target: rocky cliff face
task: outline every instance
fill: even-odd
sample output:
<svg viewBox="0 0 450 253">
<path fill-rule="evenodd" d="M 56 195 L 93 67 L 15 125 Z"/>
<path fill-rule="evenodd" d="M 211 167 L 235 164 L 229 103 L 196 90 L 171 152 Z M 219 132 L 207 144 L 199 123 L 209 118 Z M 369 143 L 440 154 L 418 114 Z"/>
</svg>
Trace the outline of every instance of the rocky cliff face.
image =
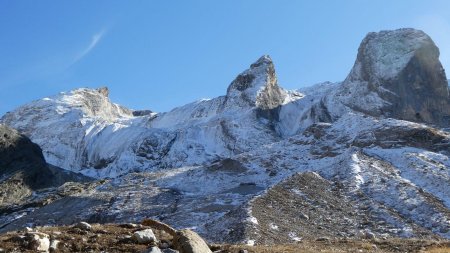
<svg viewBox="0 0 450 253">
<path fill-rule="evenodd" d="M 13 204 L 17 205 L 31 196 L 34 191 L 41 190 L 46 188 L 57 187 L 68 181 L 83 181 L 87 178 L 55 167 L 46 163 L 40 147 L 25 136 L 20 134 L 15 130 L 0 124 L 0 208 Z"/>
<path fill-rule="evenodd" d="M 383 116 L 397 118 L 411 121 L 428 123 L 443 126 L 450 126 L 450 99 L 447 79 L 443 68 L 439 60 L 439 50 L 429 36 L 422 31 L 411 29 L 401 29 L 393 31 L 384 31 L 377 33 L 370 33 L 365 37 L 360 46 L 355 64 L 349 75 L 344 82 L 338 95 L 345 96 L 344 103 L 354 109 L 376 116 Z"/>
<path fill-rule="evenodd" d="M 289 243 L 311 235 L 341 238 L 374 236 L 379 237 L 426 237 L 439 236 L 450 238 L 450 134 L 447 129 L 448 91 L 445 75 L 438 60 L 438 51 L 428 36 L 417 30 L 402 29 L 369 34 L 362 42 L 355 65 L 346 80 L 340 83 L 325 83 L 294 91 L 287 91 L 278 86 L 273 63 L 268 56 L 263 56 L 242 73 L 232 82 L 224 96 L 194 102 L 165 113 L 137 113 L 112 103 L 104 90 L 81 89 L 32 102 L 4 116 L 0 121 L 20 130 L 41 146 L 46 159 L 60 167 L 104 179 L 92 184 L 71 186 L 41 207 L 36 207 L 17 220 L 13 215 L 0 216 L 0 230 L 6 231 L 32 223 L 39 225 L 47 224 L 50 216 L 54 224 L 68 224 L 81 220 L 96 222 L 118 222 L 139 221 L 148 215 L 178 227 L 194 227 L 209 240 L 254 243 L 282 242 Z"/>
</svg>

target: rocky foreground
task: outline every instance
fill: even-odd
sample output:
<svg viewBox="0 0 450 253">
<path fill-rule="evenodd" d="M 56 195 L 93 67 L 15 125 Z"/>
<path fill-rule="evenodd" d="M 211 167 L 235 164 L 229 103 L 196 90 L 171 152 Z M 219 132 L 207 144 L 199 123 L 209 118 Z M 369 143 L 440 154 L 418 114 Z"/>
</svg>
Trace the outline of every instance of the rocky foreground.
<svg viewBox="0 0 450 253">
<path fill-rule="evenodd" d="M 196 233 L 188 229 L 176 230 L 162 223 L 152 220 L 145 220 L 140 224 L 127 223 L 121 224 L 91 224 L 84 222 L 80 222 L 71 226 L 55 227 L 43 227 L 29 228 L 0 235 L 0 252 L 132 252 L 155 253 L 232 253 L 293 252 L 450 252 L 450 241 L 437 239 L 433 240 L 372 238 L 363 240 L 339 240 L 323 237 L 312 240 L 300 241 L 294 244 L 263 246 L 231 245 L 208 244 Z"/>
</svg>

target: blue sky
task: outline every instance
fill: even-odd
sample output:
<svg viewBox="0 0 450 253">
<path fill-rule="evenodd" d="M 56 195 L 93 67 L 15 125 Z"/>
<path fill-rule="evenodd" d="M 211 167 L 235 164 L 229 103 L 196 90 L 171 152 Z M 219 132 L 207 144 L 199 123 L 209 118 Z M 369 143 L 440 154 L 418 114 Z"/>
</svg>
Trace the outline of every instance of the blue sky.
<svg viewBox="0 0 450 253">
<path fill-rule="evenodd" d="M 450 1 L 401 0 L 391 1 L 347 0 L 343 1 L 323 0 L 308 1 L 250 0 L 219 0 L 189 1 L 185 0 L 133 1 L 68 0 L 10 1 L 0 1 L 0 115 L 32 100 L 80 87 L 92 87 L 109 86 L 112 101 L 134 109 L 150 109 L 156 111 L 165 111 L 198 99 L 224 95 L 230 82 L 242 71 L 263 54 L 269 54 L 274 61 L 280 85 L 290 90 L 323 81 L 342 81 L 354 63 L 359 43 L 368 32 L 405 27 L 421 28 L 432 37 L 441 50 L 441 60 L 445 68 L 450 68 Z"/>
</svg>

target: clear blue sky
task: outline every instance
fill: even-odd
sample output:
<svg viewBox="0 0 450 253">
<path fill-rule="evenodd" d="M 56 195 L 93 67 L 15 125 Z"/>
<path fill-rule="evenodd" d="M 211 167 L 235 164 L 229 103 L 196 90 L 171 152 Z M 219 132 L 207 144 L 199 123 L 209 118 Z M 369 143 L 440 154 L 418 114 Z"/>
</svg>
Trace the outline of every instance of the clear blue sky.
<svg viewBox="0 0 450 253">
<path fill-rule="evenodd" d="M 405 27 L 419 28 L 430 34 L 441 50 L 441 60 L 446 68 L 450 68 L 450 1 L 387 0 L 383 1 L 355 0 L 336 1 L 332 0 L 288 1 L 270 0 L 219 0 L 189 1 L 185 0 L 137 1 L 62 0 L 44 1 L 0 0 L 0 115 L 32 100 L 80 87 L 97 87 L 105 85 L 110 87 L 110 95 L 113 101 L 134 109 L 150 109 L 156 111 L 166 111 L 197 99 L 219 96 L 225 94 L 227 86 L 237 75 L 263 54 L 269 54 L 274 61 L 280 84 L 285 88 L 293 89 L 323 81 L 342 81 L 354 63 L 359 43 L 368 32 Z"/>
</svg>

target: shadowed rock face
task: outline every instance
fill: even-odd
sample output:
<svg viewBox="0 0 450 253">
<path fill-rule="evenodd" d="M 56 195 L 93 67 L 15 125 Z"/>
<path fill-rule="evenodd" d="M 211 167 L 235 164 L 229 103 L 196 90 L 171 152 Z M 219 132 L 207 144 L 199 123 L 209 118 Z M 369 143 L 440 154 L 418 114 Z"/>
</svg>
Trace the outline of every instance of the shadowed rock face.
<svg viewBox="0 0 450 253">
<path fill-rule="evenodd" d="M 369 33 L 360 45 L 355 65 L 344 83 L 344 87 L 350 90 L 356 85 L 366 85 L 366 94 L 355 94 L 365 96 L 371 92 L 376 93 L 381 99 L 385 101 L 384 105 L 376 110 L 367 111 L 362 109 L 361 101 L 352 103 L 350 106 L 375 116 L 382 115 L 412 121 L 429 123 L 444 126 L 450 125 L 450 102 L 448 84 L 445 72 L 439 60 L 439 50 L 429 36 L 422 31 L 411 29 L 400 29 L 392 31 L 384 31 L 377 33 Z"/>
<path fill-rule="evenodd" d="M 47 164 L 44 158 L 40 147 L 25 136 L 20 134 L 15 130 L 0 124 L 0 206 L 10 203 L 17 203 L 21 200 L 31 195 L 32 191 L 50 187 L 59 186 L 68 181 L 72 180 L 86 181 L 86 177 L 70 172 L 66 172 L 56 167 Z"/>
<path fill-rule="evenodd" d="M 45 169 L 47 165 L 42 154 L 42 152 L 39 146 L 33 143 L 26 137 L 20 134 L 16 131 L 3 125 L 0 125 L 0 176 L 10 175 L 18 172 L 27 173 L 26 183 L 33 188 L 46 184 L 45 180 L 39 180 L 38 173 L 40 169 L 44 178 L 47 171 Z"/>
</svg>

